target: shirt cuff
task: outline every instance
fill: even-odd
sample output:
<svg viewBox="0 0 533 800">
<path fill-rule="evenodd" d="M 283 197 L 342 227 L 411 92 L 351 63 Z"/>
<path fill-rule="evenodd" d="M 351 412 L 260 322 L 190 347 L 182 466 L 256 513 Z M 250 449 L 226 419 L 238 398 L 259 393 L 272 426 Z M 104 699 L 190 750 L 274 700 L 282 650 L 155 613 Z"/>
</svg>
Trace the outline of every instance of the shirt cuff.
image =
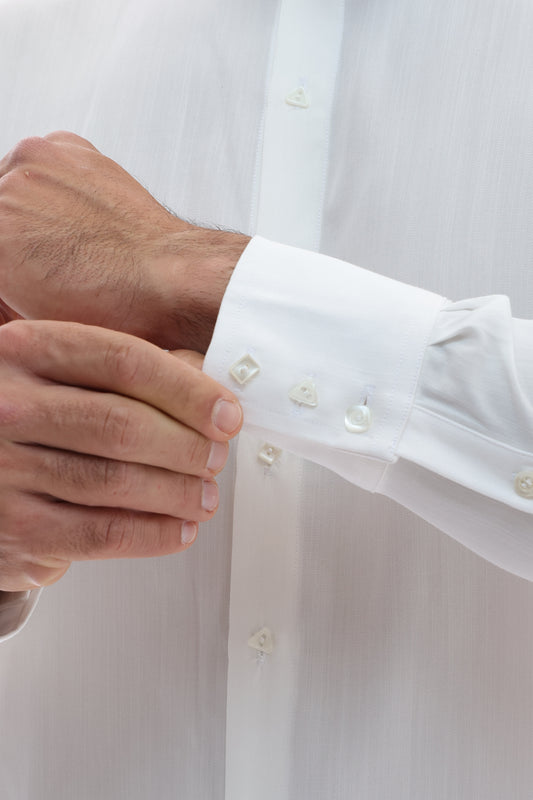
<svg viewBox="0 0 533 800">
<path fill-rule="evenodd" d="M 386 466 L 397 459 L 397 448 L 410 414 L 424 354 L 437 316 L 446 301 L 443 297 L 384 277 L 333 258 L 255 237 L 244 251 L 226 291 L 204 367 L 210 375 L 236 393 L 244 409 L 245 429 L 328 468 L 371 491 L 376 488 Z"/>
</svg>

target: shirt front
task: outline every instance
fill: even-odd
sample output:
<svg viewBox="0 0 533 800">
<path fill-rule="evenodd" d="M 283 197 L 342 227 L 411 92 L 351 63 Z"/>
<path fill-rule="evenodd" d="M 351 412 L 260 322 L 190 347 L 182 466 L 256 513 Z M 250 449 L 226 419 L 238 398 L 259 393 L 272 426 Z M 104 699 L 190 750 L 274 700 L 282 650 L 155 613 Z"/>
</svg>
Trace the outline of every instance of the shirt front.
<svg viewBox="0 0 533 800">
<path fill-rule="evenodd" d="M 417 287 L 438 301 L 416 338 L 395 315 L 389 318 L 391 340 L 424 341 L 424 365 L 410 367 L 418 389 L 392 453 L 365 449 L 374 429 L 348 431 L 378 407 L 383 381 L 362 381 L 357 371 L 371 350 L 362 328 L 333 346 L 334 374 L 350 383 L 352 401 L 330 415 L 331 427 L 356 444 L 337 447 L 317 432 L 302 452 L 302 426 L 313 424 L 336 385 L 317 347 L 302 350 L 307 316 L 293 317 L 289 338 L 278 335 L 284 322 L 279 300 L 265 306 L 261 326 L 230 331 L 243 280 L 257 286 L 264 247 L 275 264 L 288 252 L 258 238 L 234 276 L 209 357 L 211 369 L 248 401 L 248 425 L 222 478 L 220 511 L 186 555 L 152 560 L 74 564 L 61 582 L 45 591 L 26 629 L 0 647 L 0 789 L 6 798 L 267 798 L 529 798 L 533 781 L 529 755 L 533 735 L 532 646 L 533 594 L 531 584 L 464 548 L 462 542 L 505 567 L 529 575 L 527 522 L 514 542 L 498 514 L 526 515 L 514 481 L 530 469 L 527 419 L 519 419 L 531 390 L 526 326 L 488 296 L 509 296 L 515 317 L 531 318 L 530 224 L 533 194 L 530 97 L 532 12 L 525 3 L 393 3 L 229 3 L 109 2 L 4 2 L 0 2 L 0 95 L 6 115 L 0 135 L 2 153 L 24 136 L 65 128 L 87 137 L 181 215 L 327 254 Z M 423 428 L 428 414 L 512 454 L 501 475 L 484 474 L 484 463 L 441 450 L 451 436 Z M 508 330 L 494 337 L 494 347 L 516 346 L 493 363 L 513 366 L 525 403 L 493 391 L 483 404 L 475 387 L 492 385 L 475 336 L 508 323 Z M 354 273 L 341 278 L 343 309 L 364 307 L 365 300 L 349 294 L 358 283 Z M 285 410 L 278 425 L 264 420 L 271 392 Z M 454 342 L 465 343 L 469 369 L 454 373 Z M 446 530 L 447 535 L 370 488 L 394 496 Z M 229 369 L 256 368 L 260 373 L 241 386 Z M 328 260 L 323 294 L 336 284 L 337 266 Z M 317 391 L 318 406 L 302 403 L 302 390 Z M 298 354 L 295 374 L 286 374 L 290 352 Z M 296 283 L 288 313 L 301 294 Z M 394 402 L 390 419 L 403 419 Z"/>
</svg>

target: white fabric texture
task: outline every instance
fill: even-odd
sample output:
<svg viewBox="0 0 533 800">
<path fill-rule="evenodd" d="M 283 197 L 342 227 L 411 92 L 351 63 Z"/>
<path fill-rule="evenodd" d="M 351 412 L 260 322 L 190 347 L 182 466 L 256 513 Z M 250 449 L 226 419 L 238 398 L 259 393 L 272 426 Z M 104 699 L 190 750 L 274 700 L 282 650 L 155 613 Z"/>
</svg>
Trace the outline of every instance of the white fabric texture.
<svg viewBox="0 0 533 800">
<path fill-rule="evenodd" d="M 405 347 L 407 391 L 396 421 L 382 436 L 392 449 L 368 447 L 372 435 L 345 432 L 342 381 L 356 375 L 358 350 L 344 337 L 332 364 L 320 349 L 330 333 L 312 328 L 318 348 L 310 354 L 299 341 L 304 315 L 281 328 L 295 298 L 272 321 L 267 302 L 279 309 L 279 296 L 250 296 L 250 307 L 268 316 L 266 326 L 230 332 L 233 316 L 223 310 L 208 364 L 243 397 L 250 426 L 221 479 L 221 509 L 188 553 L 163 559 L 75 564 L 58 584 L 45 590 L 25 630 L 0 646 L 0 796 L 9 800 L 143 800 L 148 797 L 220 800 L 346 798 L 412 800 L 530 799 L 533 787 L 532 584 L 471 552 L 530 578 L 529 505 L 513 491 L 514 473 L 531 467 L 531 363 L 533 174 L 532 7 L 526 2 L 346 2 L 345 6 L 314 1 L 307 16 L 301 4 L 154 0 L 0 0 L 0 152 L 25 136 L 63 128 L 83 135 L 142 181 L 156 197 L 187 218 L 241 230 L 328 255 L 307 257 L 318 266 L 334 258 L 414 287 L 415 296 L 457 301 L 429 307 L 415 336 L 404 329 L 401 304 L 380 334 Z M 318 408 L 290 407 L 287 359 L 300 361 L 294 383 L 311 374 L 319 392 Z M 237 358 L 253 347 L 263 372 L 240 391 L 228 375 L 235 346 Z M 229 312 L 235 293 L 261 263 L 260 250 L 281 246 L 258 238 L 246 253 L 225 300 Z M 315 73 L 311 34 L 331 8 L 336 20 L 323 29 L 334 55 L 323 76 Z M 374 429 L 380 432 L 379 398 L 387 373 L 375 360 L 372 380 L 353 379 L 353 403 L 362 403 L 361 390 L 374 387 Z M 308 411 L 331 415 L 340 440 L 299 433 Z M 265 626 L 273 631 L 274 650 L 263 657 L 247 645 L 249 637 Z M 283 450 L 271 467 L 256 458 L 266 440 Z M 303 278 L 301 289 L 325 300 L 333 281 L 326 271 L 321 290 Z M 285 95 L 304 86 L 310 108 L 287 107 Z M 346 310 L 366 305 L 346 290 L 341 299 Z M 272 414 L 281 385 L 286 413 Z M 292 267 L 287 267 L 274 289 L 282 293 Z M 419 383 L 415 360 L 425 352 Z M 298 193 L 302 168 L 310 180 Z M 362 278 L 355 267 L 345 286 Z M 296 64 L 287 51 L 298 40 Z"/>
<path fill-rule="evenodd" d="M 328 468 L 361 487 L 387 494 L 389 486 L 393 497 L 492 562 L 533 581 L 533 490 L 525 497 L 516 492 L 515 483 L 518 473 L 533 471 L 533 361 L 529 356 L 533 323 L 512 319 L 508 297 L 496 296 L 449 304 L 440 296 L 383 277 L 331 258 L 254 238 L 243 255 L 228 287 L 205 367 L 218 380 L 236 391 L 245 411 L 246 431 Z M 399 459 L 427 469 L 434 487 L 429 498 L 415 476 L 403 495 L 398 492 L 394 467 Z M 228 368 L 247 351 L 261 367 L 251 382 L 239 386 Z M 310 376 L 317 389 L 317 407 L 291 402 L 287 388 Z M 355 404 L 366 404 L 373 415 L 369 430 L 358 432 L 345 427 L 345 411 Z M 457 497 L 434 502 L 439 477 L 459 483 Z M 471 490 L 468 516 L 459 500 L 462 487 Z M 400 464 L 401 474 L 409 466 Z"/>
</svg>

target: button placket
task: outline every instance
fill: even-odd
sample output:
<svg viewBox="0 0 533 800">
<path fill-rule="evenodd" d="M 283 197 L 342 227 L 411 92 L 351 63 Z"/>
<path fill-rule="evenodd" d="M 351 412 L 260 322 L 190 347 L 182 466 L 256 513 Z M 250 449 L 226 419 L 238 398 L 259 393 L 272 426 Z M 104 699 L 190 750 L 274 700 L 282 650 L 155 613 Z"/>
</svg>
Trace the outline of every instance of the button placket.
<svg viewBox="0 0 533 800">
<path fill-rule="evenodd" d="M 239 478 L 236 489 L 231 578 L 225 789 L 225 797 L 240 800 L 253 797 L 257 800 L 290 800 L 294 760 L 292 744 L 296 709 L 299 657 L 296 647 L 285 647 L 283 642 L 297 642 L 299 629 L 299 585 L 301 524 L 299 499 L 304 465 L 290 452 L 282 453 L 283 480 L 264 480 L 264 473 L 273 476 L 279 464 L 275 461 L 271 468 L 257 458 L 264 441 L 252 441 L 246 431 L 239 438 Z M 318 247 L 319 226 L 310 226 L 308 220 L 319 214 L 323 203 L 323 176 L 327 167 L 328 149 L 327 131 L 334 94 L 336 70 L 341 50 L 345 6 L 336 3 L 306 4 L 304 0 L 282 2 L 280 6 L 264 125 L 264 137 L 258 174 L 257 225 L 265 236 L 312 250 Z M 266 379 L 264 406 L 268 401 L 287 418 L 287 425 L 296 420 L 316 417 L 311 408 L 286 397 L 293 381 L 290 376 L 277 383 L 286 364 L 278 372 L 265 358 L 260 379 Z M 246 646 L 247 638 L 266 619 L 277 633 L 273 655 Z M 257 383 L 240 388 L 254 393 L 254 411 L 262 404 Z M 301 76 L 313 78 L 311 97 Z M 307 98 L 295 91 L 305 87 Z M 293 383 L 306 376 L 295 373 Z M 321 77 L 316 86 L 314 76 Z"/>
</svg>

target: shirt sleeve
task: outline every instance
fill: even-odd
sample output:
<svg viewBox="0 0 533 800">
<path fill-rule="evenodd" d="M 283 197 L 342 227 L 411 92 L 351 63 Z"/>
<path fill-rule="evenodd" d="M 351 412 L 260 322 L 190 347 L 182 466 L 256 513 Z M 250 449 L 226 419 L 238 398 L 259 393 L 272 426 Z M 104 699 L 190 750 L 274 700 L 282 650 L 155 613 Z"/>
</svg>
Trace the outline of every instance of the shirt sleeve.
<svg viewBox="0 0 533 800">
<path fill-rule="evenodd" d="M 384 277 L 333 258 L 254 237 L 246 249 L 227 288 L 204 369 L 236 393 L 244 409 L 245 429 L 270 442 L 322 465 L 362 488 L 388 495 L 496 565 L 533 581 L 533 359 L 531 353 L 533 322 L 513 319 L 508 298 L 499 295 L 452 303 L 438 295 Z"/>
</svg>

